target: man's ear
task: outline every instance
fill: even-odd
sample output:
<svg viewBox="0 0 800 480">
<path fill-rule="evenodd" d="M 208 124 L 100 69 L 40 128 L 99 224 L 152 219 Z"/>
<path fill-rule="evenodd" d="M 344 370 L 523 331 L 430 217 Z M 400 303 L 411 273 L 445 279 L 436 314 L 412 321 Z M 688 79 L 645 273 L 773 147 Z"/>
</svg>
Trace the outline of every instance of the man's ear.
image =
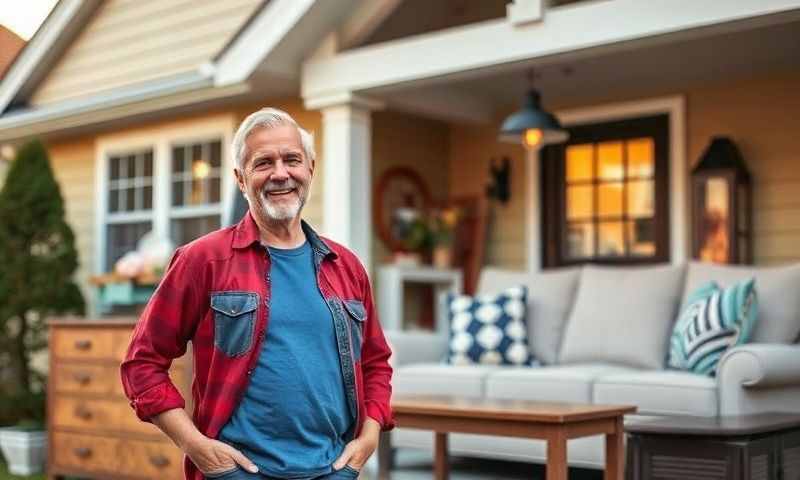
<svg viewBox="0 0 800 480">
<path fill-rule="evenodd" d="M 243 174 L 239 168 L 234 168 L 234 173 L 238 188 L 242 194 L 246 194 L 246 187 Z"/>
</svg>

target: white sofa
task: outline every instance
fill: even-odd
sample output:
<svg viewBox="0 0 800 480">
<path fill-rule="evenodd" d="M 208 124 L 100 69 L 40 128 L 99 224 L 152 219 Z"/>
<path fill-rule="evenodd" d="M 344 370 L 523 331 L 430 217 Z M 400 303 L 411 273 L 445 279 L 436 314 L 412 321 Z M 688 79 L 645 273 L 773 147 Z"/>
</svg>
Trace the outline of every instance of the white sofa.
<svg viewBox="0 0 800 480">
<path fill-rule="evenodd" d="M 407 332 L 386 332 L 394 352 L 394 394 L 439 394 L 494 398 L 608 404 L 636 404 L 640 414 L 714 416 L 773 411 L 800 411 L 800 346 L 796 343 L 800 334 L 800 265 L 768 268 L 720 266 L 694 263 L 680 266 L 628 267 L 584 267 L 531 274 L 485 268 L 479 281 L 478 293 L 495 293 L 517 284 L 529 287 L 528 324 L 533 354 L 544 365 L 535 367 L 455 366 L 443 363 L 447 349 L 446 325 L 440 325 L 439 333 Z M 759 317 L 751 344 L 736 347 L 723 356 L 716 378 L 666 369 L 669 337 L 684 298 L 694 289 L 712 278 L 724 286 L 754 275 L 759 302 Z M 545 446 L 543 441 L 461 434 L 450 435 L 450 454 L 545 463 Z M 568 459 L 571 466 L 603 469 L 603 444 L 601 436 L 569 441 Z M 392 447 L 432 449 L 433 435 L 428 431 L 397 428 L 391 434 Z"/>
</svg>

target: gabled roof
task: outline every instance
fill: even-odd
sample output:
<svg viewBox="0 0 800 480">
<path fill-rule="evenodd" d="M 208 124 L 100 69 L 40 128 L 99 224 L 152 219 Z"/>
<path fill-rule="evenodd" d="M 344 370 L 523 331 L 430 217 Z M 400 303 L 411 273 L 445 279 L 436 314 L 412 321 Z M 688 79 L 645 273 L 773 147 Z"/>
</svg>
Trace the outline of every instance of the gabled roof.
<svg viewBox="0 0 800 480">
<path fill-rule="evenodd" d="M 19 52 L 24 46 L 26 42 L 15 33 L 4 26 L 0 24 L 0 78 L 2 78 L 5 72 Z"/>
<path fill-rule="evenodd" d="M 300 62 L 341 19 L 356 0 L 265 0 L 239 29 L 225 41 L 222 50 L 193 69 L 130 85 L 125 85 L 82 97 L 31 106 L 29 100 L 43 80 L 91 22 L 107 3 L 97 0 L 60 0 L 26 47 L 22 50 L 4 78 L 0 79 L 0 141 L 73 128 L 77 125 L 92 125 L 100 119 L 105 122 L 109 117 L 124 118 L 127 110 L 120 106 L 131 105 L 153 112 L 199 102 L 227 95 L 241 95 L 256 75 L 272 74 L 299 84 Z M 271 93 L 260 88 L 259 92 L 264 95 Z M 145 107 L 140 100 L 149 102 Z M 160 105 L 158 98 L 165 99 Z"/>
</svg>

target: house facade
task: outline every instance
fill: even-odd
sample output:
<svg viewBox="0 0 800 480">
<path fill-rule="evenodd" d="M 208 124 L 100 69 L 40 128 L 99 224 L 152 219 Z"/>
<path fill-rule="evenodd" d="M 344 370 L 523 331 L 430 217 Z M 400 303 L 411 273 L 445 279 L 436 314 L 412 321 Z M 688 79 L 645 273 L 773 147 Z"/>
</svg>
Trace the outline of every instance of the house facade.
<svg viewBox="0 0 800 480">
<path fill-rule="evenodd" d="M 199 1 L 61 0 L 0 82 L 0 144 L 13 145 L 36 135 L 46 140 L 82 261 L 78 276 L 88 299 L 96 298 L 88 277 L 106 272 L 150 230 L 181 244 L 238 219 L 229 218 L 235 192 L 228 144 L 243 117 L 264 105 L 285 109 L 317 137 L 318 165 L 305 217 L 320 231 L 352 247 L 371 270 L 390 259 L 391 252 L 377 237 L 372 212 L 375 183 L 391 167 L 409 167 L 421 176 L 435 200 L 485 193 L 492 159 L 510 158 L 510 201 L 492 204 L 486 263 L 505 268 L 534 270 L 584 262 L 683 262 L 692 258 L 690 172 L 714 136 L 727 136 L 737 144 L 753 177 L 753 259 L 758 265 L 800 261 L 800 175 L 795 115 L 800 106 L 800 0 L 736 1 L 640 0 L 438 0 L 271 0 Z M 531 151 L 497 140 L 501 120 L 518 108 L 532 84 L 543 94 L 544 104 L 572 134 L 566 146 L 547 151 Z"/>
</svg>

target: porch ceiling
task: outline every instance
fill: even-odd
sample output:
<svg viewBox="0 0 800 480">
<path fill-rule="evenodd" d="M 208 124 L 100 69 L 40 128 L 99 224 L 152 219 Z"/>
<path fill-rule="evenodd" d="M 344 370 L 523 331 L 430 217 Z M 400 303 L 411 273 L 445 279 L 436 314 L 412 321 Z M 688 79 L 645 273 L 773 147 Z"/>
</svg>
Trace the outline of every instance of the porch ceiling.
<svg viewBox="0 0 800 480">
<path fill-rule="evenodd" d="M 796 21 L 707 37 L 690 39 L 568 60 L 537 61 L 535 86 L 541 91 L 545 104 L 551 107 L 571 107 L 603 101 L 668 93 L 696 86 L 736 80 L 763 74 L 800 69 L 800 21 Z M 367 92 L 385 99 L 390 107 L 455 121 L 461 120 L 488 121 L 517 107 L 528 87 L 527 72 L 533 65 L 529 61 L 498 71 L 475 73 L 455 79 L 428 82 L 423 86 L 374 89 Z M 437 99 L 435 107 L 426 112 L 414 99 Z M 452 108 L 452 116 L 446 113 Z"/>
</svg>

